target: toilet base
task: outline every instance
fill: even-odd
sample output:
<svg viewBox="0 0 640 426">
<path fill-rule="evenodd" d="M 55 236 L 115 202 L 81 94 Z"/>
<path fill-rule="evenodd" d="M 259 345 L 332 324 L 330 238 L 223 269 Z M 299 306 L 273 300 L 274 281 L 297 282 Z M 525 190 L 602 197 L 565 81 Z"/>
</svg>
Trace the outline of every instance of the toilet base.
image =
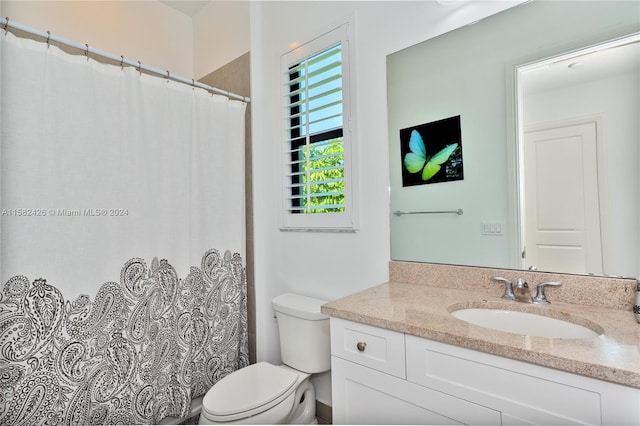
<svg viewBox="0 0 640 426">
<path fill-rule="evenodd" d="M 309 378 L 307 378 L 297 387 L 295 394 L 295 399 L 296 403 L 285 424 L 317 424 L 316 411 L 315 390 Z"/>
</svg>

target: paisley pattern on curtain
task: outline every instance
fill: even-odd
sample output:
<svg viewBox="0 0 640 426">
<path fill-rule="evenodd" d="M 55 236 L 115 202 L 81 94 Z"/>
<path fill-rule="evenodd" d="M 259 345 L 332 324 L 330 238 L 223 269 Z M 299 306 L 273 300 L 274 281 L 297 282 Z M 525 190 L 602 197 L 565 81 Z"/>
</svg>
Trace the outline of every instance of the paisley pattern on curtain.
<svg viewBox="0 0 640 426">
<path fill-rule="evenodd" d="M 60 291 L 44 279 L 35 279 L 32 284 L 26 276 L 12 276 L 4 285 L 0 299 L 0 425 L 156 424 L 166 416 L 183 417 L 189 414 L 191 400 L 203 395 L 215 383 L 233 371 L 248 365 L 246 278 L 240 255 L 226 251 L 223 256 L 213 248 L 204 254 L 200 267 L 192 267 L 186 278 L 180 279 L 168 261 L 154 259 L 149 267 L 141 258 L 130 259 L 122 268 L 119 282 L 105 282 L 93 300 L 82 294 L 74 302 L 66 301 Z"/>
</svg>

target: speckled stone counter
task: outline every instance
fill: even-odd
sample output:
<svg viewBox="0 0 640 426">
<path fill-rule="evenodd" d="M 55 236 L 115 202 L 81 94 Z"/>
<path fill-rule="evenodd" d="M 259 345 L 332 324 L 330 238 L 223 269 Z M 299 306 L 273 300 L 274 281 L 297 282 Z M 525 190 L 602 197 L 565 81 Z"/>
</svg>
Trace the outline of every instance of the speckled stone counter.
<svg viewBox="0 0 640 426">
<path fill-rule="evenodd" d="M 636 322 L 631 309 L 635 280 L 610 279 L 556 274 L 552 276 L 525 272 L 397 262 L 392 262 L 390 269 L 391 281 L 323 305 L 322 312 L 334 317 L 350 320 L 446 343 L 633 387 L 640 388 L 640 325 Z M 527 336 L 497 331 L 471 324 L 453 317 L 449 312 L 468 307 L 513 310 L 541 314 L 586 326 L 602 334 L 591 339 L 564 339 Z M 490 280 L 496 274 L 511 279 L 521 276 L 529 281 L 532 290 L 543 280 L 560 280 L 563 287 L 548 289 L 547 295 L 552 304 L 546 306 L 502 300 L 503 286 Z M 567 303 L 566 298 L 576 298 L 572 303 Z"/>
</svg>

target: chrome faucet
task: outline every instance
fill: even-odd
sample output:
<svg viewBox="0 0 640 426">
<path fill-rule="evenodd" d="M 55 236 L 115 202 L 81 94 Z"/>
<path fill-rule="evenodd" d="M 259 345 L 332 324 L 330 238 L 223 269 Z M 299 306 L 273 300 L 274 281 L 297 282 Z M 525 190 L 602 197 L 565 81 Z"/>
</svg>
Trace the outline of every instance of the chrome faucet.
<svg viewBox="0 0 640 426">
<path fill-rule="evenodd" d="M 536 295 L 532 297 L 529 288 L 528 283 L 522 278 L 518 278 L 515 283 L 505 278 L 497 276 L 491 278 L 496 281 L 503 282 L 505 286 L 505 292 L 502 298 L 506 300 L 512 300 L 525 303 L 546 304 L 550 304 L 550 302 L 546 299 L 544 289 L 548 286 L 560 286 L 562 283 L 550 281 L 542 283 L 536 286 Z"/>
<path fill-rule="evenodd" d="M 528 284 L 523 278 L 517 278 L 517 279 L 513 287 L 514 296 L 516 301 L 520 302 L 531 303 L 532 301 L 531 295 Z"/>
<path fill-rule="evenodd" d="M 518 278 L 514 284 L 509 280 L 505 278 L 496 276 L 491 279 L 501 282 L 505 283 L 505 292 L 502 298 L 508 300 L 512 300 L 520 302 L 531 303 L 532 299 L 527 282 L 523 278 Z"/>
</svg>

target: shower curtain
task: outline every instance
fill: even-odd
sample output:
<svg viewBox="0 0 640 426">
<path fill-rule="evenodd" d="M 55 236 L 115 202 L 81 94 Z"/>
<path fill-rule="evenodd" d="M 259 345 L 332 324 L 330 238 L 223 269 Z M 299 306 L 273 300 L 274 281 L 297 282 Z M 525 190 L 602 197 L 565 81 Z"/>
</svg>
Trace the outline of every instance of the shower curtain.
<svg viewBox="0 0 640 426">
<path fill-rule="evenodd" d="M 244 103 L 164 79 L 141 74 L 134 68 L 99 63 L 86 56 L 65 53 L 57 47 L 3 33 L 0 37 L 0 211 L 0 274 L 3 285 L 0 296 L 0 425 L 62 424 L 153 424 L 168 416 L 187 416 L 193 399 L 204 394 L 218 379 L 248 364 L 245 269 L 243 265 L 244 243 Z"/>
</svg>

